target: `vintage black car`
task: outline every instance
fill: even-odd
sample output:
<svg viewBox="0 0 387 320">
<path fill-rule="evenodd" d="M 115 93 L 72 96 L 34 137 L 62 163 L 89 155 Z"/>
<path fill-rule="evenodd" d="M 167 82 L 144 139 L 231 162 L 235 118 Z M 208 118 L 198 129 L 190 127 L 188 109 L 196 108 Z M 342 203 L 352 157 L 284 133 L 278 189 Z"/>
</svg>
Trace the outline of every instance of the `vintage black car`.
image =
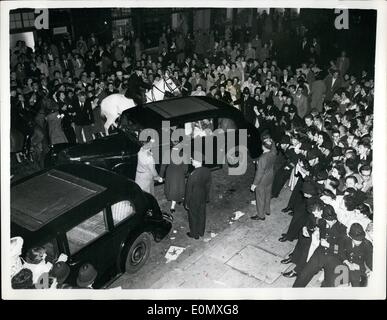
<svg viewBox="0 0 387 320">
<path fill-rule="evenodd" d="M 158 243 L 169 233 L 172 226 L 170 214 L 162 213 L 156 199 L 151 195 L 142 191 L 135 182 L 107 170 L 83 164 L 68 164 L 39 172 L 16 182 L 11 187 L 11 237 L 20 236 L 24 239 L 23 254 L 30 248 L 40 246 L 47 250 L 48 259 L 54 262 L 62 252 L 69 257 L 68 262 L 71 268 L 69 283 L 74 285 L 79 268 L 84 263 L 91 263 L 99 271 L 94 287 L 99 289 L 122 272 L 134 273 L 144 265 L 149 257 L 152 237 Z"/>
<path fill-rule="evenodd" d="M 125 111 L 121 117 L 120 130 L 110 135 L 84 144 L 67 147 L 63 146 L 56 146 L 51 150 L 46 159 L 46 165 L 50 166 L 54 164 L 79 161 L 104 168 L 134 179 L 137 163 L 137 153 L 141 146 L 138 137 L 141 131 L 145 129 L 154 129 L 162 136 L 162 121 L 169 121 L 172 130 L 178 128 L 185 130 L 191 128 L 187 135 L 194 135 L 194 124 L 205 125 L 209 132 L 213 132 L 217 129 L 232 130 L 236 131 L 236 145 L 239 141 L 239 129 L 247 129 L 247 149 L 252 158 L 257 158 L 261 153 L 261 144 L 258 130 L 245 120 L 241 112 L 237 109 L 223 102 L 207 97 L 182 97 L 149 103 L 139 107 L 135 107 Z M 222 161 L 237 166 L 237 161 L 240 157 L 238 144 L 231 151 L 229 141 L 225 138 L 225 145 L 227 157 L 222 160 L 216 158 L 218 150 L 221 149 L 219 135 L 200 135 L 203 140 L 201 151 L 205 156 L 208 152 L 206 141 L 211 140 L 211 146 L 214 157 L 210 163 L 204 162 L 206 166 L 214 168 L 221 166 Z M 159 149 L 160 160 L 162 153 L 161 138 Z M 234 156 L 233 161 L 227 161 Z M 167 140 L 168 146 L 171 141 Z"/>
</svg>

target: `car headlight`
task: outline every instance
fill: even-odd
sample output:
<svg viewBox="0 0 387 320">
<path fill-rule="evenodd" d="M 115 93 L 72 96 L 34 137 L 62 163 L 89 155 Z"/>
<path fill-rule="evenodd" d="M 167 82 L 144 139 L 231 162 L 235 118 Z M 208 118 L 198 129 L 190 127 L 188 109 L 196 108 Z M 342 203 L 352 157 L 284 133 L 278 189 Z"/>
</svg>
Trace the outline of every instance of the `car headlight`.
<svg viewBox="0 0 387 320">
<path fill-rule="evenodd" d="M 69 160 L 72 161 L 79 161 L 82 159 L 79 157 L 70 157 Z"/>
</svg>

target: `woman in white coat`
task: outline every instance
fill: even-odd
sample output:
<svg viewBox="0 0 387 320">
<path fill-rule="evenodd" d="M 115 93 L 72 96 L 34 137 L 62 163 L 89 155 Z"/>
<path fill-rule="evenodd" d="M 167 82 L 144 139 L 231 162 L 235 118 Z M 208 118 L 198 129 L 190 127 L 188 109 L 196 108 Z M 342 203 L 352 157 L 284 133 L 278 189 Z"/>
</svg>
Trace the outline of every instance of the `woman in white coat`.
<svg viewBox="0 0 387 320">
<path fill-rule="evenodd" d="M 135 182 L 140 186 L 143 191 L 150 193 L 154 196 L 154 179 L 161 183 L 163 180 L 158 174 L 155 168 L 155 161 L 151 149 L 152 143 L 153 145 L 153 140 L 150 140 L 150 142 L 145 143 L 141 148 L 138 153 L 138 160 L 136 172 Z"/>
</svg>

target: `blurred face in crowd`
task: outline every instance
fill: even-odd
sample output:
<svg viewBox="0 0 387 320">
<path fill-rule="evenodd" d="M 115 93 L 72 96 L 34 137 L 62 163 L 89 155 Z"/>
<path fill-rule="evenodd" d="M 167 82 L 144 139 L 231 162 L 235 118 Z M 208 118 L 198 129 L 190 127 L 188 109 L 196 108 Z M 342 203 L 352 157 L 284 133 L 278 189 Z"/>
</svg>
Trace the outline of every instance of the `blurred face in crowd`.
<svg viewBox="0 0 387 320">
<path fill-rule="evenodd" d="M 355 149 L 357 152 L 358 148 L 359 138 L 355 136 L 354 137 L 352 141 L 351 146 L 351 147 Z"/>
<path fill-rule="evenodd" d="M 334 142 L 337 144 L 339 143 L 340 137 L 340 133 L 336 132 L 334 133 L 333 133 L 332 137 Z"/>
<path fill-rule="evenodd" d="M 336 179 L 340 179 L 340 176 L 337 168 L 334 167 L 330 170 L 329 175 L 330 175 L 336 178 Z"/>
<path fill-rule="evenodd" d="M 352 177 L 349 177 L 345 180 L 345 184 L 346 188 L 352 188 L 356 190 L 357 188 L 356 184 L 357 184 L 356 180 Z"/>
<path fill-rule="evenodd" d="M 360 169 L 360 174 L 364 181 L 369 181 L 371 178 L 371 174 L 372 174 L 371 170 L 367 169 L 362 169 L 361 171 Z"/>
<path fill-rule="evenodd" d="M 86 100 L 86 96 L 84 94 L 80 94 L 79 96 L 78 94 L 79 102 L 84 103 Z"/>
<path fill-rule="evenodd" d="M 319 118 L 315 118 L 314 121 L 314 125 L 319 128 L 321 127 L 322 123 L 320 119 Z"/>
<path fill-rule="evenodd" d="M 308 117 L 306 117 L 305 120 L 305 124 L 309 127 L 313 125 L 313 119 L 312 119 Z"/>
</svg>

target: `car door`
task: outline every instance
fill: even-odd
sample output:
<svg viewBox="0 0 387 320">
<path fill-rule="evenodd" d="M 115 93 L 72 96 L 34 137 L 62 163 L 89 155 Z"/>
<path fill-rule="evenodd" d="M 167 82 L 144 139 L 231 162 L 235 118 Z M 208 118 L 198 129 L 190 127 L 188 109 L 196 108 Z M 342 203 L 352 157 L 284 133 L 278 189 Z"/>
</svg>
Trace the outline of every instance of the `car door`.
<svg viewBox="0 0 387 320">
<path fill-rule="evenodd" d="M 115 252 L 112 239 L 112 231 L 110 226 L 108 212 L 106 208 L 99 209 L 101 210 L 96 210 L 94 214 L 83 220 L 79 223 L 66 230 L 63 234 L 65 241 L 65 246 L 69 256 L 69 263 L 72 270 L 71 279 L 71 283 L 75 284 L 78 271 L 81 265 L 85 263 L 91 263 L 96 269 L 98 273 L 98 280 L 105 278 L 107 273 L 110 273 L 110 269 L 115 263 Z"/>
<path fill-rule="evenodd" d="M 216 139 L 214 135 L 214 117 L 204 117 L 202 118 L 197 118 L 190 121 L 186 121 L 184 124 L 185 133 L 190 139 L 191 156 L 196 152 L 201 152 L 204 158 L 204 166 L 210 168 L 214 168 L 219 167 L 217 156 L 216 147 Z"/>
</svg>

